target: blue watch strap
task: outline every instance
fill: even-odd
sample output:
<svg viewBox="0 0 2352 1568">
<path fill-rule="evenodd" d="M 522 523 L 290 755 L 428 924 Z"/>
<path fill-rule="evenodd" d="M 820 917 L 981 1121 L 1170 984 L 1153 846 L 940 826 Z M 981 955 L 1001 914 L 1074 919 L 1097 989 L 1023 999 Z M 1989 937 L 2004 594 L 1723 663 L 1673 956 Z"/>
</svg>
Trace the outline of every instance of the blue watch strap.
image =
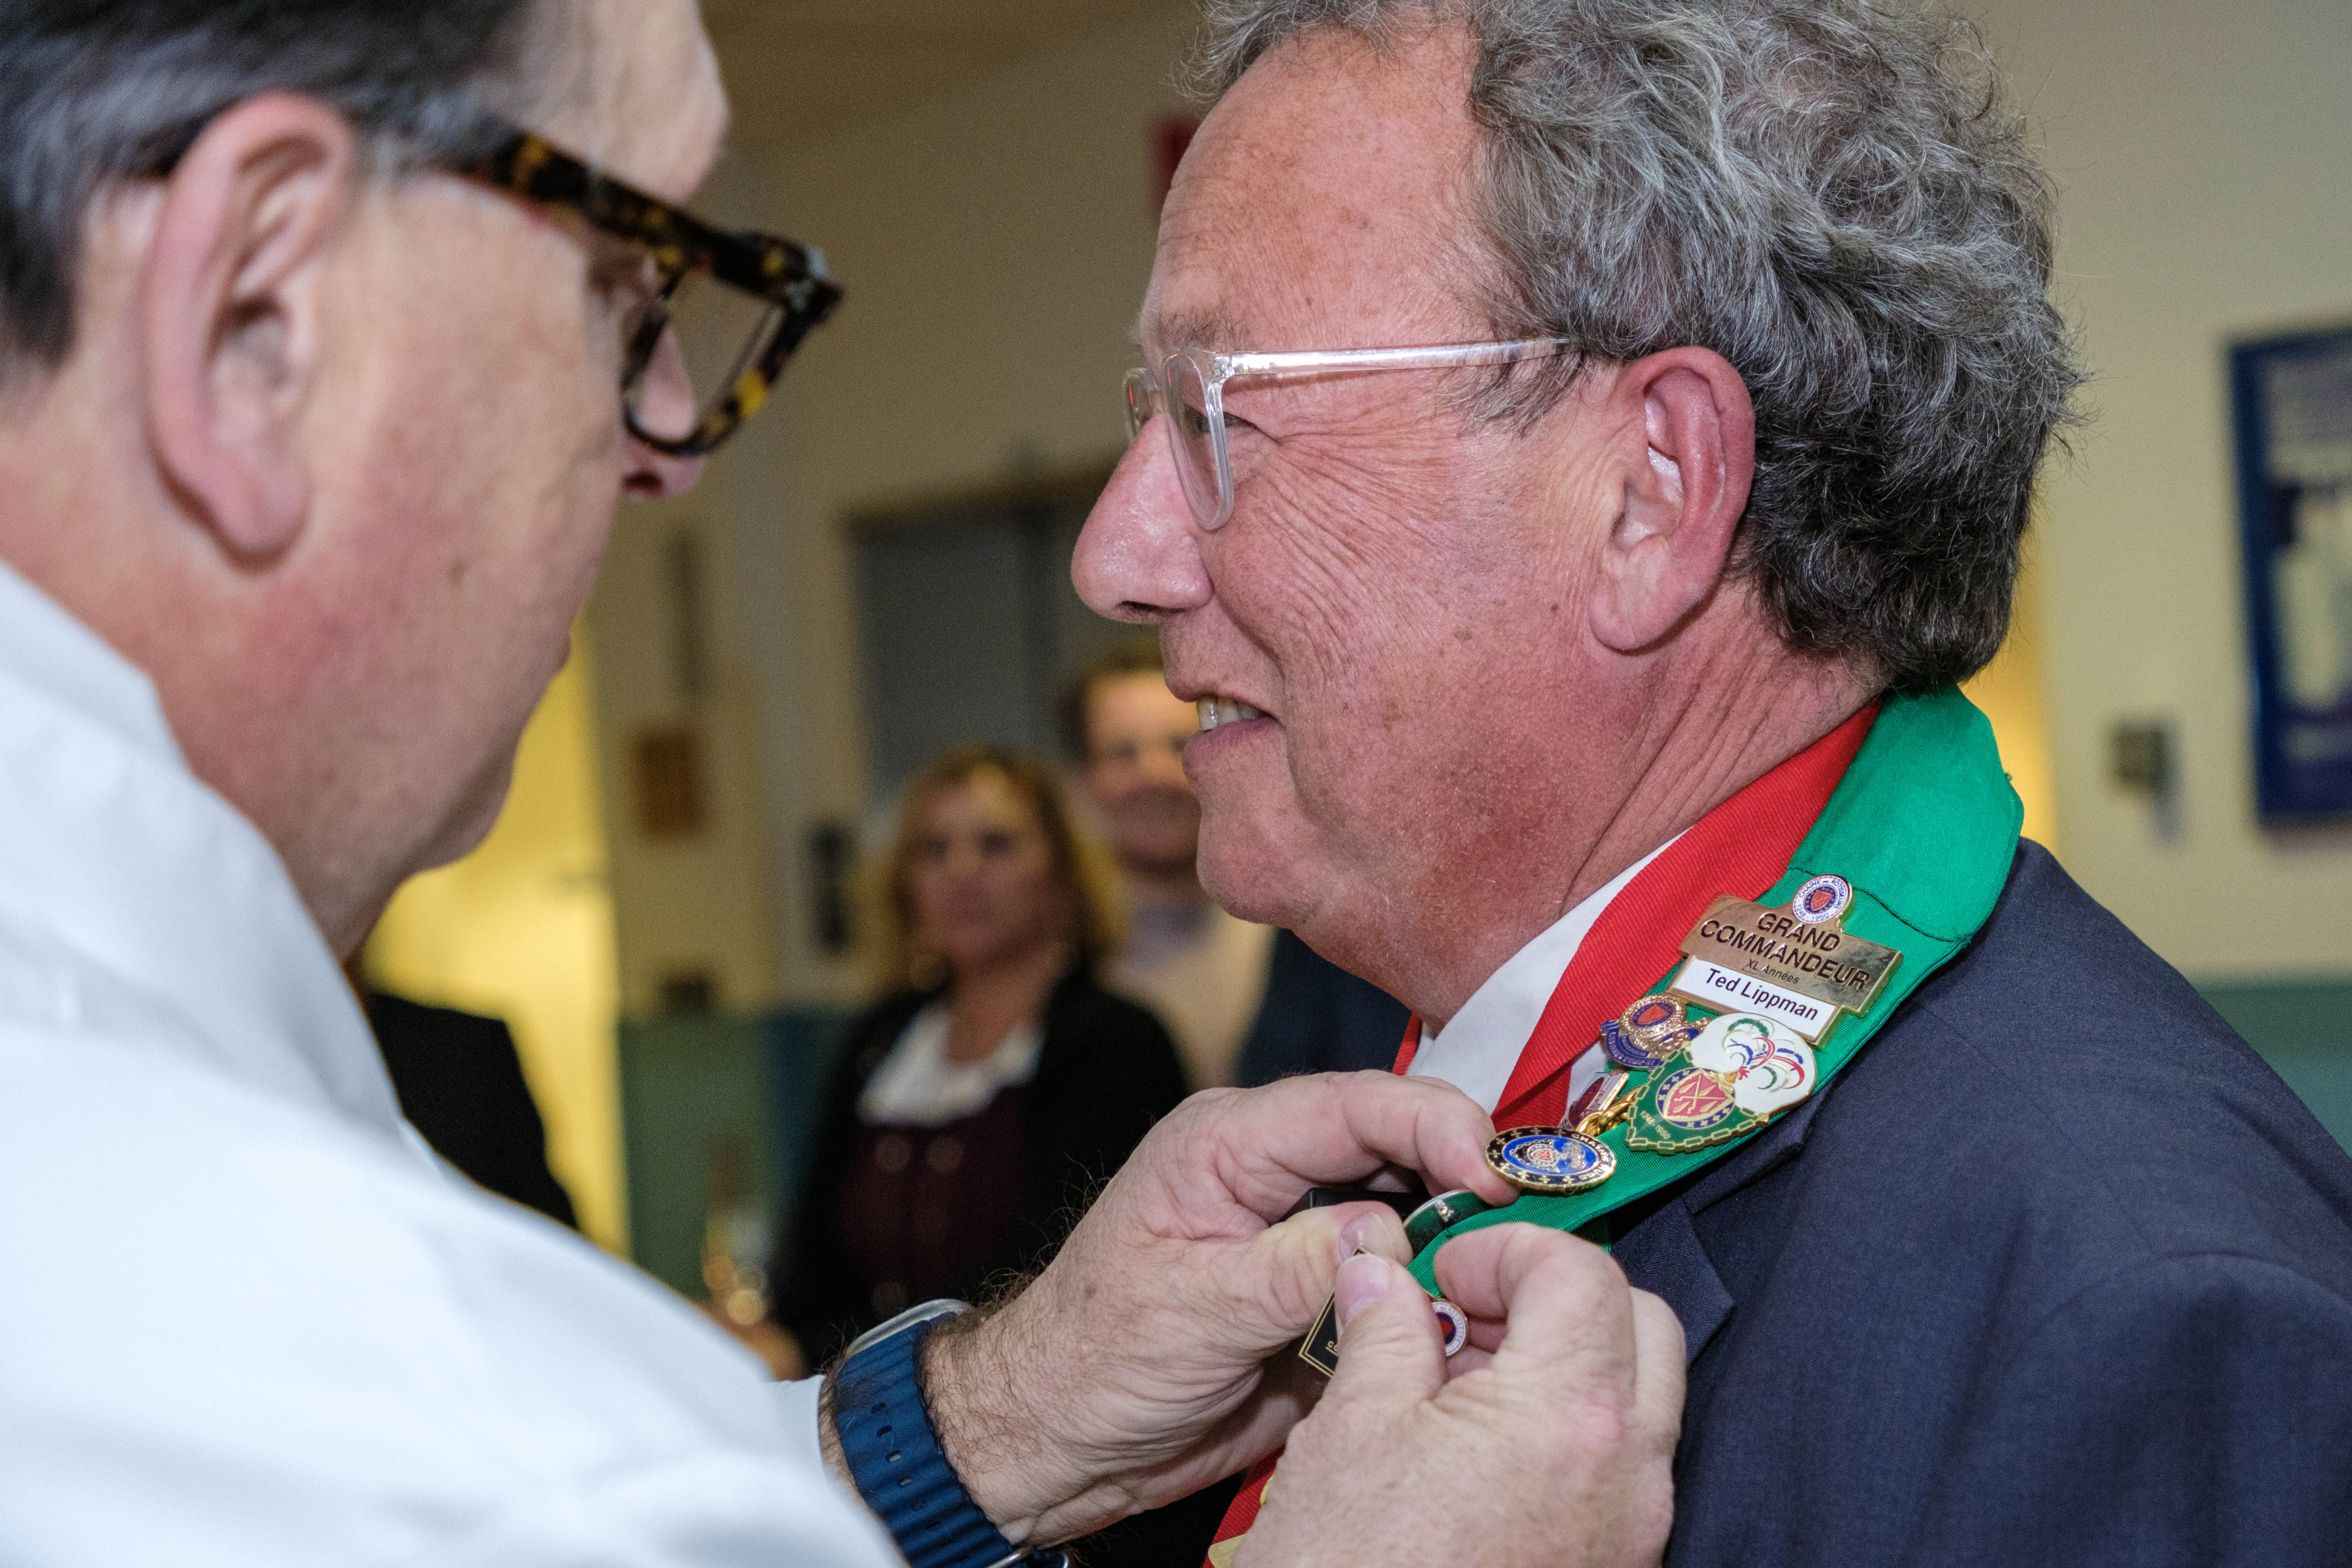
<svg viewBox="0 0 2352 1568">
<path fill-rule="evenodd" d="M 932 1316 L 853 1351 L 834 1378 L 834 1419 L 846 1465 L 857 1490 L 888 1530 L 912 1568 L 992 1568 L 1030 1555 L 1005 1538 L 968 1494 L 941 1449 L 919 1388 L 917 1372 L 920 1345 L 944 1317 Z"/>
</svg>

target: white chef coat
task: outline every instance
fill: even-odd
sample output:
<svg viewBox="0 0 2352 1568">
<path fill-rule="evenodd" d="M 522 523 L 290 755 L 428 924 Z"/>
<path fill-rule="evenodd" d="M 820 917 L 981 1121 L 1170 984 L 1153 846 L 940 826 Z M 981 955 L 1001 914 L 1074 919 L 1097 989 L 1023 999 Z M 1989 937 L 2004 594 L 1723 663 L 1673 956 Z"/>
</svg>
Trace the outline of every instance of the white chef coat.
<svg viewBox="0 0 2352 1568">
<path fill-rule="evenodd" d="M 1453 1083 L 1493 1113 L 1523 1051 L 1564 974 L 1601 915 L 1642 871 L 1675 842 L 1671 838 L 1581 901 L 1530 941 L 1486 980 L 1442 1030 L 1433 1034 L 1424 1026 L 1407 1075 L 1433 1076 Z M 1570 1104 L 1608 1067 L 1605 1055 L 1597 1042 L 1570 1063 L 1568 1101 Z"/>
<path fill-rule="evenodd" d="M 779 1388 L 679 1299 L 551 1222 L 473 1188 L 437 1162 L 402 1118 L 361 1012 L 273 851 L 254 827 L 188 771 L 147 677 L 11 571 L 0 566 L 0 1561 L 15 1568 L 314 1568 L 325 1564 L 877 1565 L 898 1561 L 886 1535 L 816 1458 L 814 1383 Z"/>
</svg>

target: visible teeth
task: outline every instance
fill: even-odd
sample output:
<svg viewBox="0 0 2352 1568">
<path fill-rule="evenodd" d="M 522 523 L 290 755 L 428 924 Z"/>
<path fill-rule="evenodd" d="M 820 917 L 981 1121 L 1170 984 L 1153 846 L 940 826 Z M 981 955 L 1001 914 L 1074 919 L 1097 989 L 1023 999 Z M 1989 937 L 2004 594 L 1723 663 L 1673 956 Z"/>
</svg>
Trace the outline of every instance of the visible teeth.
<svg viewBox="0 0 2352 1568">
<path fill-rule="evenodd" d="M 1197 706 L 1200 729 L 1204 732 L 1214 728 L 1223 724 L 1264 717 L 1264 713 L 1248 705 L 1231 698 L 1211 696 L 1199 699 Z"/>
</svg>

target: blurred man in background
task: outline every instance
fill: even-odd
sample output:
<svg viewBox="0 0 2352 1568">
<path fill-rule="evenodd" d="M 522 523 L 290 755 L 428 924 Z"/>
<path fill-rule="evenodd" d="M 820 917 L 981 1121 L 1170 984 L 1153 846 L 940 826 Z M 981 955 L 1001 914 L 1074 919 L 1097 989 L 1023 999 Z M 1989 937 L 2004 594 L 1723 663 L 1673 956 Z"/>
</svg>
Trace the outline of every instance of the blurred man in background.
<svg viewBox="0 0 2352 1568">
<path fill-rule="evenodd" d="M 1197 706 L 1175 697 L 1167 687 L 1156 637 L 1124 643 L 1091 663 L 1067 690 L 1060 712 L 1064 748 L 1107 832 L 1129 909 L 1130 936 L 1105 974 L 1110 985 L 1147 1002 L 1176 1037 L 1192 1087 L 1265 1083 L 1291 1073 L 1386 1068 L 1393 1060 L 1407 1012 L 1383 992 L 1323 959 L 1291 934 L 1234 918 L 1208 897 L 1196 871 L 1202 813 L 1181 764 L 1183 747 L 1200 729 Z"/>
<path fill-rule="evenodd" d="M 1088 800 L 1104 825 L 1129 913 L 1129 936 L 1105 970 L 1105 981 L 1150 1005 L 1176 1039 L 1191 1085 L 1197 1089 L 1234 1082 L 1238 1054 L 1264 994 L 1273 928 L 1236 919 L 1214 904 L 1202 888 L 1195 870 L 1201 812 L 1182 770 L 1182 749 L 1199 727 L 1195 707 L 1169 693 L 1154 638 L 1125 643 L 1093 662 L 1077 678 L 1061 704 L 1062 741 Z"/>
</svg>

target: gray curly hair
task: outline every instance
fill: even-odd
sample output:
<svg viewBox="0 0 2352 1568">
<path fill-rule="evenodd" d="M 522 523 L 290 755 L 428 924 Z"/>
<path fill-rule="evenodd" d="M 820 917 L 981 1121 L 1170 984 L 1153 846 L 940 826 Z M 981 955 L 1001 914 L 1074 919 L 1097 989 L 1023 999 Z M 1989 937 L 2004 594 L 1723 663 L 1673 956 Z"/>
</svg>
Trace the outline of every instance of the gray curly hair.
<svg viewBox="0 0 2352 1568">
<path fill-rule="evenodd" d="M 1884 0 L 1211 0 L 1193 81 L 1213 98 L 1286 38 L 1331 26 L 1384 42 L 1433 24 L 1466 26 L 1477 48 L 1468 108 L 1484 134 L 1483 219 L 1505 283 L 1481 303 L 1499 336 L 1564 336 L 1580 350 L 1569 371 L 1519 385 L 1511 412 L 1529 418 L 1562 392 L 1577 362 L 1629 361 L 1684 344 L 1720 352 L 1745 378 L 1757 413 L 1757 473 L 1733 558 L 1792 648 L 1848 660 L 1885 686 L 1909 690 L 1960 680 L 1989 663 L 2005 634 L 2035 471 L 2081 381 L 2071 334 L 2047 296 L 2053 256 L 2052 191 L 1982 43 L 1965 21 Z"/>
</svg>

